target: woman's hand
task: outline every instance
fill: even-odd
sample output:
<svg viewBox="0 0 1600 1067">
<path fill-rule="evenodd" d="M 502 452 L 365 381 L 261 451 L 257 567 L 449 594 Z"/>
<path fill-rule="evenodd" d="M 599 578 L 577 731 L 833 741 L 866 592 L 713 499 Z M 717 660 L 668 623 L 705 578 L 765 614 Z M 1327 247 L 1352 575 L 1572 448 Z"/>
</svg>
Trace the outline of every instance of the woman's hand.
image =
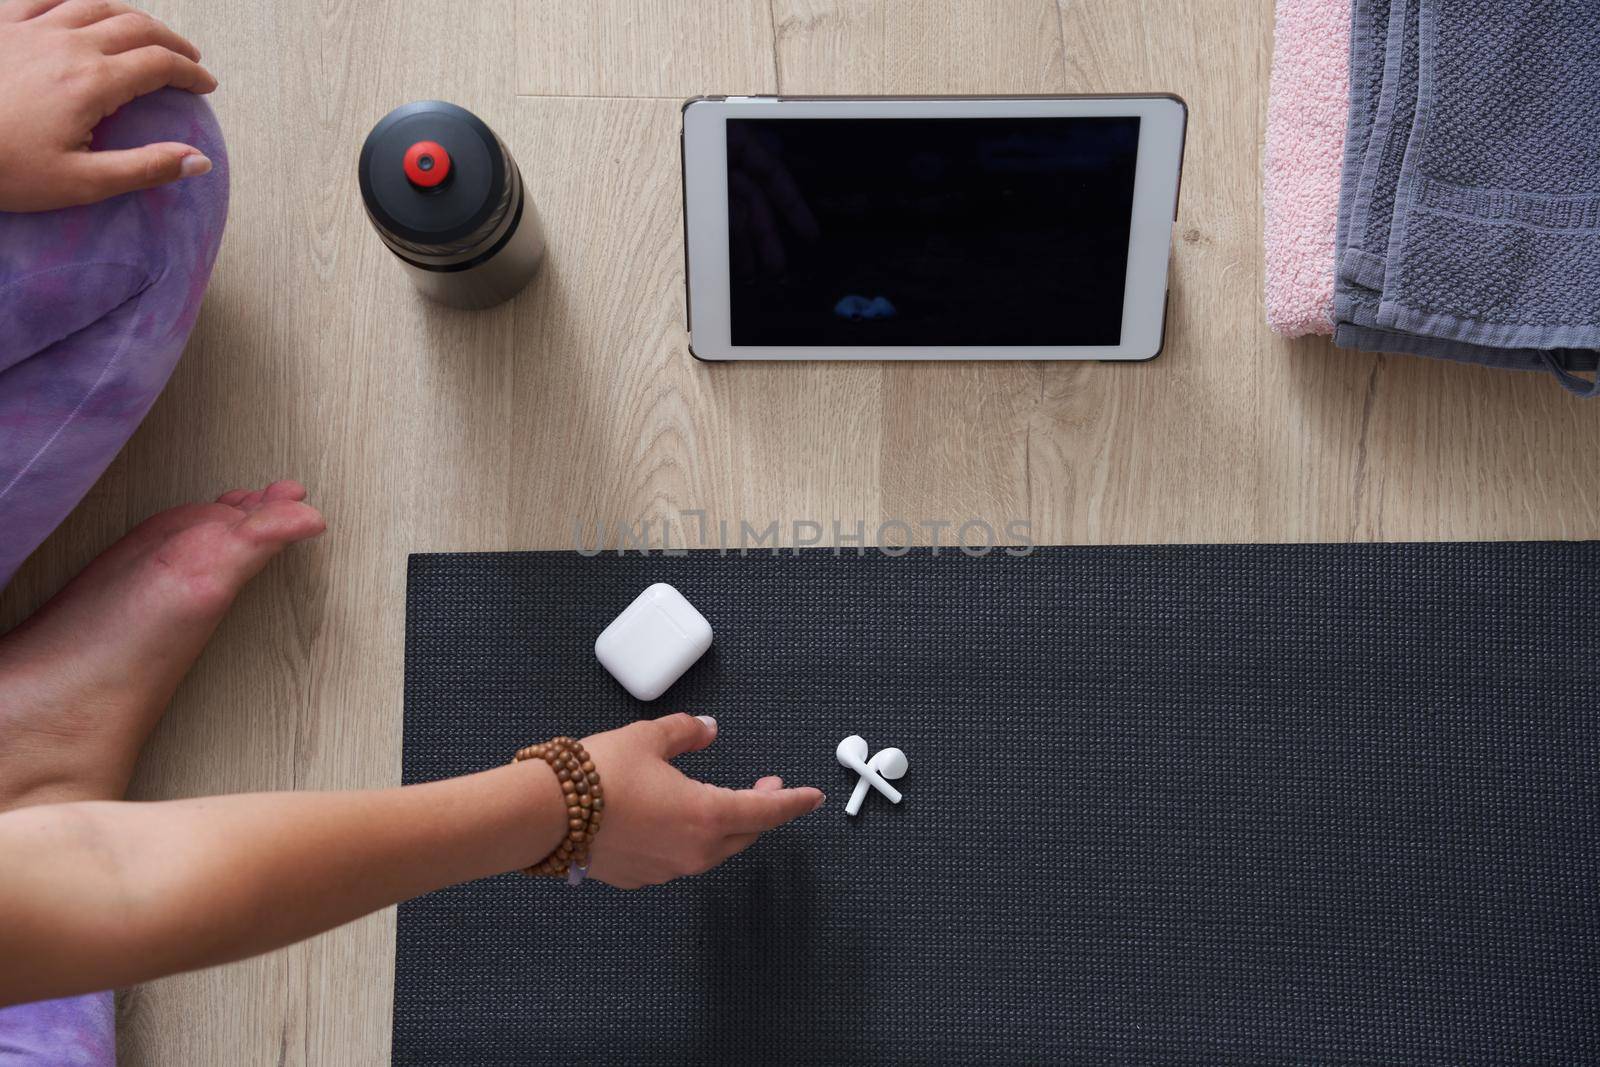
<svg viewBox="0 0 1600 1067">
<path fill-rule="evenodd" d="M 605 799 L 605 819 L 592 847 L 590 875 L 619 888 L 635 888 L 706 871 L 754 843 L 759 834 L 819 808 L 824 795 L 814 787 L 785 789 L 778 777 L 762 778 L 752 789 L 730 790 L 687 778 L 668 762 L 678 755 L 707 747 L 716 738 L 717 728 L 713 719 L 677 714 L 590 736 L 581 741 L 600 773 Z"/>
<path fill-rule="evenodd" d="M 216 88 L 216 79 L 199 64 L 199 50 L 162 23 L 115 0 L 5 0 L 0 3 L 0 211 L 39 211 L 89 203 L 210 171 L 211 162 L 194 147 L 179 143 L 160 143 L 121 151 L 91 151 L 91 134 L 97 124 L 129 101 L 167 86 L 205 94 Z"/>
</svg>

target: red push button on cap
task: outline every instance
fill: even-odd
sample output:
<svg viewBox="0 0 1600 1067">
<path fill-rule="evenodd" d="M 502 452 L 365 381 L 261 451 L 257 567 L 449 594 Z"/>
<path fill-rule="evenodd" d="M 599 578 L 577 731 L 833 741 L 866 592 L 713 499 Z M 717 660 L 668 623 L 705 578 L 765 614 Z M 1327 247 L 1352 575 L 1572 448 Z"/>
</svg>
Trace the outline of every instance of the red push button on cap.
<svg viewBox="0 0 1600 1067">
<path fill-rule="evenodd" d="M 447 178 L 451 168 L 451 160 L 445 149 L 435 141 L 420 141 L 410 146 L 403 157 L 403 167 L 408 180 L 417 187 L 430 188 L 438 186 Z"/>
</svg>

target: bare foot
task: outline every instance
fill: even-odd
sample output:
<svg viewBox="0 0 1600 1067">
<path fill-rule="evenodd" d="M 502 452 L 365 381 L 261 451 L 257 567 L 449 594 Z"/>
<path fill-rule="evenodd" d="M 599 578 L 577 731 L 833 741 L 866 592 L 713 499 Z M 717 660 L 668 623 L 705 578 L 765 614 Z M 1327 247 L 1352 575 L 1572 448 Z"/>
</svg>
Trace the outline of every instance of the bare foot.
<svg viewBox="0 0 1600 1067">
<path fill-rule="evenodd" d="M 259 491 L 234 490 L 211 504 L 185 505 L 150 517 L 101 555 L 31 618 L 0 640 L 0 811 L 25 804 L 123 797 L 142 745 L 239 590 L 286 545 L 318 535 L 325 529 L 321 515 L 305 502 L 305 488 L 284 480 Z"/>
</svg>

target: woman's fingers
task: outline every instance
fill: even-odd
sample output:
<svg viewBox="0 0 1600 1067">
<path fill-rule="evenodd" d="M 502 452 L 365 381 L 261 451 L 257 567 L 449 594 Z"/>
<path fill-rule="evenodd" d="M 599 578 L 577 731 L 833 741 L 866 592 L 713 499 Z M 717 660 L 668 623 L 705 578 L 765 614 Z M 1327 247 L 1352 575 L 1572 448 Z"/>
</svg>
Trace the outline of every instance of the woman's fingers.
<svg viewBox="0 0 1600 1067">
<path fill-rule="evenodd" d="M 71 181 L 74 201 L 78 203 L 92 203 L 127 192 L 159 186 L 182 178 L 203 174 L 211 169 L 211 161 L 192 146 L 179 143 L 159 143 L 128 150 L 82 151 L 73 153 Z"/>
<path fill-rule="evenodd" d="M 273 482 L 261 490 L 238 489 L 230 490 L 218 498 L 217 502 L 234 507 L 256 507 L 281 500 L 288 500 L 298 502 L 306 499 L 308 492 L 304 485 L 291 479 L 286 479 Z"/>
<path fill-rule="evenodd" d="M 47 11 L 41 13 L 48 21 L 62 25 L 76 28 L 94 24 L 133 10 L 128 5 L 117 0 L 65 0 L 65 2 L 50 5 Z"/>
<path fill-rule="evenodd" d="M 759 839 L 760 833 L 731 834 L 723 839 L 721 860 L 725 860 L 753 845 Z M 760 778 L 753 785 L 753 790 L 763 792 L 777 791 L 783 789 L 783 780 L 780 776 L 773 775 Z"/>
<path fill-rule="evenodd" d="M 0 6 L 0 21 L 21 22 L 38 16 L 61 4 L 65 0 L 5 0 Z"/>
<path fill-rule="evenodd" d="M 734 798 L 752 798 L 738 801 L 728 823 L 741 831 L 726 835 L 714 850 L 715 865 L 723 862 L 756 843 L 762 832 L 782 825 L 821 806 L 824 797 L 819 791 L 809 788 L 785 790 L 779 777 L 772 776 L 759 780 L 751 790 L 730 792 Z"/>
<path fill-rule="evenodd" d="M 717 728 L 715 719 L 709 716 L 692 716 L 685 713 L 676 713 L 652 721 L 651 725 L 657 734 L 658 750 L 662 757 L 669 760 L 687 752 L 700 750 L 709 746 L 716 737 Z"/>
<path fill-rule="evenodd" d="M 269 503 L 279 500 L 303 501 L 308 495 L 307 489 L 297 481 L 287 479 L 273 482 L 266 487 L 263 496 L 263 501 Z"/>
<path fill-rule="evenodd" d="M 172 87 L 202 94 L 212 92 L 217 86 L 217 80 L 203 66 L 188 58 L 160 45 L 146 45 L 107 58 L 112 71 L 111 83 L 118 105 L 165 87 Z"/>
<path fill-rule="evenodd" d="M 146 46 L 159 46 L 195 62 L 200 60 L 200 52 L 193 44 L 158 20 L 141 12 L 128 11 L 92 25 L 84 31 L 95 39 L 102 53 L 109 55 L 121 54 Z"/>
<path fill-rule="evenodd" d="M 810 786 L 792 789 L 774 788 L 724 791 L 722 802 L 725 807 L 725 825 L 729 836 L 756 834 L 775 828 L 819 808 L 825 799 L 821 791 Z"/>
<path fill-rule="evenodd" d="M 279 545 L 292 543 L 320 536 L 326 529 L 326 521 L 317 510 L 301 501 L 282 499 L 262 504 L 235 527 L 242 534 L 248 535 L 258 544 Z"/>
<path fill-rule="evenodd" d="M 760 836 L 759 832 L 731 834 L 723 839 L 721 860 L 725 860 L 753 845 Z M 783 789 L 783 779 L 779 776 L 763 776 L 757 780 L 752 788 L 758 792 L 775 792 Z"/>
</svg>

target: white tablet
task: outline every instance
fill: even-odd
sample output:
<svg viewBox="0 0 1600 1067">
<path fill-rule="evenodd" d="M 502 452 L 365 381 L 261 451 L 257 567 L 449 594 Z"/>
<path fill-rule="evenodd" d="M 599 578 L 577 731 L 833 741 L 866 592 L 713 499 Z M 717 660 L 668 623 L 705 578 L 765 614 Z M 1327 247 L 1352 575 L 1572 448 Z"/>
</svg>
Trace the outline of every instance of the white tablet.
<svg viewBox="0 0 1600 1067">
<path fill-rule="evenodd" d="M 690 347 L 703 360 L 874 359 L 1146 360 L 1158 355 L 1164 338 L 1168 264 L 1186 122 L 1185 103 L 1172 95 L 912 99 L 739 97 L 691 99 L 683 110 L 683 162 Z"/>
</svg>

